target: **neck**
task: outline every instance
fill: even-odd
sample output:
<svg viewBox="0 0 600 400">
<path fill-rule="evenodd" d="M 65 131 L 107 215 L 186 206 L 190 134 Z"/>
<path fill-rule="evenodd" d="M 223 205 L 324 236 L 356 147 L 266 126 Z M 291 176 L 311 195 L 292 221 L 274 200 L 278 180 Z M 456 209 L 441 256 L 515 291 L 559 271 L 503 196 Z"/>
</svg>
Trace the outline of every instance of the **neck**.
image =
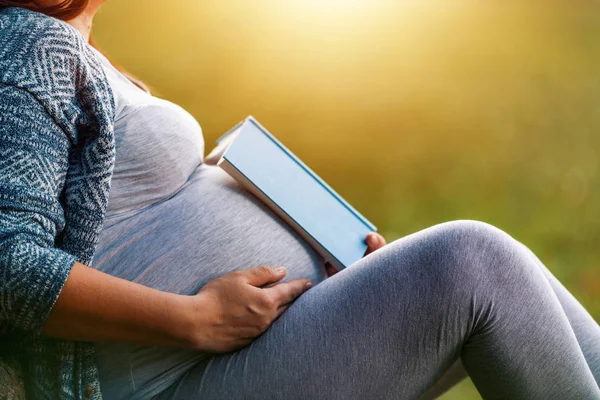
<svg viewBox="0 0 600 400">
<path fill-rule="evenodd" d="M 102 5 L 106 0 L 89 0 L 88 5 L 84 11 L 79 15 L 71 20 L 66 21 L 71 25 L 77 29 L 83 36 L 89 42 L 93 19 L 96 13 Z"/>
</svg>

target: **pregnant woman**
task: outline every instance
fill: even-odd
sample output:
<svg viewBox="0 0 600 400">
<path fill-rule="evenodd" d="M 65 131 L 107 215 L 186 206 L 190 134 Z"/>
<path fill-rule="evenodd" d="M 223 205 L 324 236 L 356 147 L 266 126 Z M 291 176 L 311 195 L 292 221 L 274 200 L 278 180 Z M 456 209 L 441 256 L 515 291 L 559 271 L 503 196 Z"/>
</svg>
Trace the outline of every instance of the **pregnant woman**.
<svg viewBox="0 0 600 400">
<path fill-rule="evenodd" d="M 88 43 L 92 17 L 104 0 L 48 0 L 30 1 L 0 0 L 0 358 L 21 371 L 28 398 L 161 399 L 412 399 L 434 396 L 469 375 L 485 399 L 600 399 L 600 328 L 587 312 L 527 248 L 503 232 L 481 222 L 447 222 L 388 244 L 375 233 L 366 238 L 371 253 L 349 268 L 329 277 L 321 258 L 287 226 L 216 167 L 203 162 L 203 137 L 198 123 L 180 107 L 154 96 L 118 70 Z"/>
</svg>

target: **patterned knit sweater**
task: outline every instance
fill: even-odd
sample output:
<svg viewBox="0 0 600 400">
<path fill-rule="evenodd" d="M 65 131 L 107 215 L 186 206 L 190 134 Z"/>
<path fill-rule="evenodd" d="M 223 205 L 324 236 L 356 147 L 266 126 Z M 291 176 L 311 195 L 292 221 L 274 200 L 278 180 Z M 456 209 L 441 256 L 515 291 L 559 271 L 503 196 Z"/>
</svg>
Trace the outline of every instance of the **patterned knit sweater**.
<svg viewBox="0 0 600 400">
<path fill-rule="evenodd" d="M 75 260 L 90 265 L 102 224 L 107 203 L 114 160 L 114 140 L 113 136 L 114 100 L 101 66 L 83 38 L 73 27 L 61 21 L 19 8 L 0 9 L 0 354 L 1 364 L 18 366 L 17 376 L 23 376 L 27 398 L 78 399 L 101 399 L 101 393 L 91 345 L 41 337 L 40 332 L 66 280 Z"/>
</svg>

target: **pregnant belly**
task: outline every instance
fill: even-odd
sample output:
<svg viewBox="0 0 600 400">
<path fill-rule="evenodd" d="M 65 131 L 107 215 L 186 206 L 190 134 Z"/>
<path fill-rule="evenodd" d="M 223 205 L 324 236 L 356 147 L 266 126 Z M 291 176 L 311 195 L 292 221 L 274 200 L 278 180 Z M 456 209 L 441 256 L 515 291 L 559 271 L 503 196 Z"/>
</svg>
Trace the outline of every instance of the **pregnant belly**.
<svg viewBox="0 0 600 400">
<path fill-rule="evenodd" d="M 93 266 L 101 271 L 158 289 L 180 294 L 194 294 L 210 280 L 229 272 L 261 265 L 288 267 L 287 279 L 304 277 L 318 281 L 324 279 L 323 261 L 321 257 L 300 237 L 261 203 L 245 191 L 219 167 L 200 165 L 187 182 L 173 197 L 149 207 L 131 216 L 108 218 L 100 235 Z"/>
<path fill-rule="evenodd" d="M 246 192 L 218 167 L 201 165 L 182 188 L 172 197 L 132 215 L 108 218 L 100 235 L 93 266 L 103 272 L 161 290 L 181 294 L 194 294 L 209 281 L 226 273 L 262 265 L 287 267 L 289 273 L 284 280 L 302 277 L 309 278 L 316 284 L 325 278 L 322 258 L 274 214 Z M 206 358 L 207 354 L 183 350 L 122 344 L 97 343 L 96 358 L 100 373 L 101 387 L 105 398 L 118 399 L 149 398 L 166 389 L 196 364 Z"/>
</svg>

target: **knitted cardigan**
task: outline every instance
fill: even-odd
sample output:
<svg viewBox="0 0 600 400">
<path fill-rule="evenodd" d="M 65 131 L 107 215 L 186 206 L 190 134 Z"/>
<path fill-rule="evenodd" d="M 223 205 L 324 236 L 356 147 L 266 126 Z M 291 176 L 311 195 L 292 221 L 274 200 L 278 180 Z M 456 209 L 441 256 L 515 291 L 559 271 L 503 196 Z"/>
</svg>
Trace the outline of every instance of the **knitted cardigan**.
<svg viewBox="0 0 600 400">
<path fill-rule="evenodd" d="M 40 332 L 60 292 L 75 261 L 90 265 L 104 217 L 115 156 L 113 131 L 114 111 L 114 98 L 100 64 L 84 39 L 75 29 L 62 21 L 20 8 L 0 9 L 0 365 L 0 370 L 13 366 L 13 376 L 22 378 L 27 398 L 78 399 L 101 399 L 97 369 L 91 344 L 53 339 L 41 336 Z"/>
</svg>

